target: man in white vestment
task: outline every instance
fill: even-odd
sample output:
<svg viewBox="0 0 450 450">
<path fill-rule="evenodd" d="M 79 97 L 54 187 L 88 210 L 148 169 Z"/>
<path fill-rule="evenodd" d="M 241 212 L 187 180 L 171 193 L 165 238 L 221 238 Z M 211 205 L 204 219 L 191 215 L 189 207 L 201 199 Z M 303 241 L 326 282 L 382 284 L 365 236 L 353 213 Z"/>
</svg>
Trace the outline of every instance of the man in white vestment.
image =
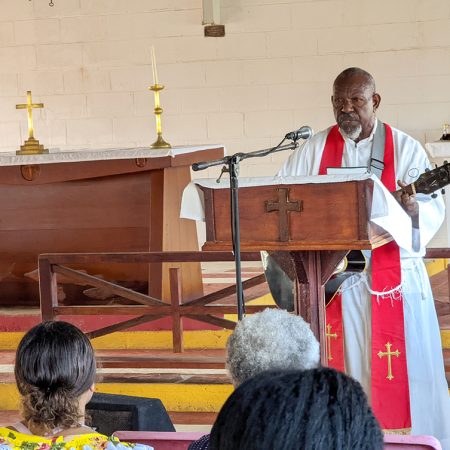
<svg viewBox="0 0 450 450">
<path fill-rule="evenodd" d="M 393 194 L 411 218 L 411 230 L 404 231 L 411 233 L 412 244 L 409 250 L 400 248 L 401 288 L 402 293 L 407 373 L 411 427 L 411 434 L 428 434 L 439 438 L 444 449 L 450 449 L 450 403 L 444 369 L 439 327 L 430 285 L 423 261 L 426 246 L 442 224 L 445 214 L 443 200 L 439 193 L 435 199 L 421 194 L 413 195 L 400 191 Z M 342 167 L 366 167 L 370 170 L 374 138 L 377 128 L 384 125 L 375 117 L 381 98 L 376 92 L 375 83 L 370 73 L 358 68 L 349 68 L 338 75 L 333 86 L 332 104 L 337 124 L 334 128 L 343 140 Z M 368 396 L 372 396 L 372 326 L 371 315 L 373 298 L 371 262 L 372 252 L 364 251 L 368 266 L 364 273 L 351 276 L 342 287 L 342 316 L 345 345 L 345 362 L 346 372 L 361 382 Z M 415 139 L 392 127 L 393 156 L 395 177 L 401 187 L 414 182 L 430 165 L 423 147 Z M 316 175 L 321 172 L 321 161 L 333 126 L 316 134 L 291 155 L 280 171 L 279 176 L 299 176 Z M 382 407 L 395 410 L 396 405 L 388 402 Z M 393 357 L 393 365 L 398 361 Z"/>
</svg>

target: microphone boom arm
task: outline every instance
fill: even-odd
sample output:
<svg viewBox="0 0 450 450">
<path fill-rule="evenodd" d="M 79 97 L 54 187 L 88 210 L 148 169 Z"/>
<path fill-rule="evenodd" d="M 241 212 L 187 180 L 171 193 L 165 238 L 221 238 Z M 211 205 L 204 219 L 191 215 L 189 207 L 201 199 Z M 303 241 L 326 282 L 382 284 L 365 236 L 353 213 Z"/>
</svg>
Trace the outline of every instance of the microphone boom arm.
<svg viewBox="0 0 450 450">
<path fill-rule="evenodd" d="M 209 161 L 200 162 L 192 164 L 192 170 L 197 171 L 208 169 L 207 168 L 219 165 L 227 165 L 233 159 L 239 161 L 250 158 L 259 157 L 264 157 L 272 153 L 287 150 L 294 150 L 298 147 L 298 143 L 296 141 L 289 144 L 284 145 L 255 151 L 246 153 L 237 153 L 233 155 L 227 156 L 223 158 Z"/>
</svg>

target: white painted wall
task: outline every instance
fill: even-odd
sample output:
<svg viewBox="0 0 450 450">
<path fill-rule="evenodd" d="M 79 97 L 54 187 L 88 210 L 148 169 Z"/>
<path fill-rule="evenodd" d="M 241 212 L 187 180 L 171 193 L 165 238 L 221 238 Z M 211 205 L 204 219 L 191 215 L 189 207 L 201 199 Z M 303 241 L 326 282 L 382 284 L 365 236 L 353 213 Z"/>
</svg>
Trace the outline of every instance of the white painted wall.
<svg viewBox="0 0 450 450">
<path fill-rule="evenodd" d="M 173 144 L 198 143 L 224 143 L 230 152 L 255 150 L 273 145 L 288 131 L 307 124 L 318 130 L 334 122 L 330 105 L 331 84 L 337 73 L 349 66 L 360 66 L 374 74 L 382 100 L 379 117 L 424 142 L 440 137 L 442 123 L 450 121 L 450 1 L 444 0 L 222 0 L 221 16 L 226 28 L 225 38 L 203 38 L 202 0 L 54 0 L 55 7 L 48 7 L 48 0 L 0 0 L 0 150 L 15 150 L 27 136 L 25 112 L 15 110 L 15 104 L 24 102 L 26 90 L 32 90 L 34 101 L 45 103 L 45 109 L 36 113 L 35 136 L 49 147 L 74 148 L 146 145 L 154 141 L 153 98 L 147 87 L 151 83 L 150 46 L 155 45 L 161 82 L 167 86 L 162 95 L 164 137 Z M 241 168 L 242 176 L 273 174 L 288 155 L 278 154 L 270 159 L 246 161 Z M 214 177 L 218 170 L 211 170 L 206 175 Z"/>
</svg>

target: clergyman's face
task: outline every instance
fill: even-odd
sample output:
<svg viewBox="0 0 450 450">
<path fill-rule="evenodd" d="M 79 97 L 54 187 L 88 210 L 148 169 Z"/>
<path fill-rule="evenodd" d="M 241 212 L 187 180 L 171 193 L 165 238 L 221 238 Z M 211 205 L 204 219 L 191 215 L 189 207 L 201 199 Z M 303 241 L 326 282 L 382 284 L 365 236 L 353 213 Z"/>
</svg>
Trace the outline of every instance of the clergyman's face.
<svg viewBox="0 0 450 450">
<path fill-rule="evenodd" d="M 380 96 L 374 92 L 372 86 L 364 76 L 357 75 L 336 81 L 333 87 L 332 105 L 336 121 L 345 135 L 356 142 L 369 136 L 373 128 L 376 118 L 375 113 L 380 101 Z"/>
</svg>

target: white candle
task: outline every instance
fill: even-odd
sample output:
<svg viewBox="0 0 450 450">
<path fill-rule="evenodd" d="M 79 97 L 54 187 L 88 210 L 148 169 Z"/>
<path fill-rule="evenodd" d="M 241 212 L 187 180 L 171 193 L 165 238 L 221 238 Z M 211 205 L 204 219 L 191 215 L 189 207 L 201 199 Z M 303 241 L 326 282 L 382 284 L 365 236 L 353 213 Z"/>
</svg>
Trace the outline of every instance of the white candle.
<svg viewBox="0 0 450 450">
<path fill-rule="evenodd" d="M 154 46 L 152 46 L 151 49 L 152 67 L 153 81 L 156 86 L 158 83 L 158 75 L 157 70 L 155 53 Z"/>
</svg>

